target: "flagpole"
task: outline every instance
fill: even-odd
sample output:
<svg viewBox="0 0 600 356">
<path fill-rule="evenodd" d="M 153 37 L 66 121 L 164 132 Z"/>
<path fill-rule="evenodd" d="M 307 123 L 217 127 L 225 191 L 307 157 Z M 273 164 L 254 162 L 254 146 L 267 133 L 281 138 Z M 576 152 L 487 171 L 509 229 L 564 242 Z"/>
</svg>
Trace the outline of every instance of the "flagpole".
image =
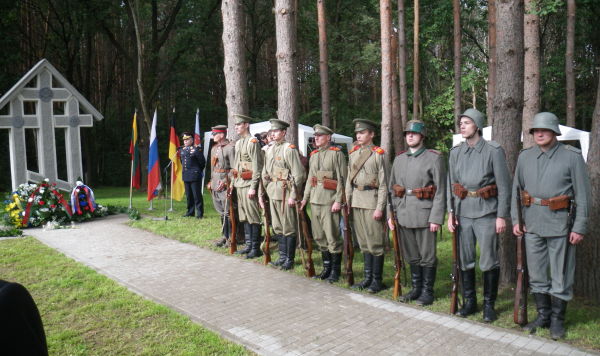
<svg viewBox="0 0 600 356">
<path fill-rule="evenodd" d="M 173 183 L 174 167 L 175 166 L 171 165 L 171 171 L 170 169 L 171 174 L 171 178 L 170 185 L 171 183 L 170 201 L 170 207 L 169 211 L 172 212 L 173 210 Z"/>
<path fill-rule="evenodd" d="M 129 202 L 129 209 L 132 209 L 132 198 L 133 180 L 134 164 L 134 160 L 131 161 L 131 166 L 130 183 Z M 135 156 L 135 153 L 134 154 Z"/>
</svg>

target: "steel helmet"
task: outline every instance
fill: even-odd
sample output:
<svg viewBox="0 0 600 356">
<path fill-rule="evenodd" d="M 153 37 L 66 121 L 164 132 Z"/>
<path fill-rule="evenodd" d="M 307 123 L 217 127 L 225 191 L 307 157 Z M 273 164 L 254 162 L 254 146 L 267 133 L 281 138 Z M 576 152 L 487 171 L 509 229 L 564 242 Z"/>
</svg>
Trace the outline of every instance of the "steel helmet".
<svg viewBox="0 0 600 356">
<path fill-rule="evenodd" d="M 485 118 L 484 114 L 477 110 L 473 108 L 468 108 L 470 109 L 465 110 L 463 114 L 460 115 L 460 117 L 467 117 L 471 119 L 475 124 L 479 130 L 483 130 L 485 122 Z"/>
<path fill-rule="evenodd" d="M 404 130 L 404 135 L 408 132 L 413 132 L 421 134 L 422 136 L 426 136 L 426 130 L 424 122 L 420 120 L 412 120 L 408 121 Z"/>
<path fill-rule="evenodd" d="M 529 133 L 532 134 L 534 129 L 545 129 L 550 130 L 554 132 L 558 135 L 562 135 L 559 128 L 559 121 L 556 115 L 552 113 L 548 112 L 542 112 L 535 115 L 533 119 L 533 123 L 530 129 Z"/>
</svg>

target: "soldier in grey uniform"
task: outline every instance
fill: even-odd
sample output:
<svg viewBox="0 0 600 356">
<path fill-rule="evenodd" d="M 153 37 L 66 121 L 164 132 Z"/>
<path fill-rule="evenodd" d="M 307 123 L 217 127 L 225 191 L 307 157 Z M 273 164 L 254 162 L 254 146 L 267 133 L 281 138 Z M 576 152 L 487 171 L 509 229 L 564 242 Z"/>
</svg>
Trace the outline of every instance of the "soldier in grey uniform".
<svg viewBox="0 0 600 356">
<path fill-rule="evenodd" d="M 234 177 L 233 182 L 235 189 L 236 187 L 239 220 L 243 227 L 246 244 L 245 248 L 235 253 L 247 254 L 246 258 L 254 258 L 262 255 L 260 248 L 260 232 L 261 216 L 257 199 L 257 193 L 259 184 L 260 174 L 263 164 L 263 158 L 259 141 L 254 137 L 250 135 L 249 128 L 250 117 L 238 114 L 234 114 L 235 120 L 235 129 L 239 137 L 235 144 L 235 150 L 233 170 Z"/>
<path fill-rule="evenodd" d="M 415 300 L 418 305 L 429 305 L 433 303 L 434 297 L 433 292 L 437 266 L 436 247 L 436 235 L 443 223 L 445 211 L 445 202 L 446 174 L 443 157 L 439 151 L 425 149 L 424 142 L 426 132 L 424 123 L 419 120 L 410 120 L 407 124 L 404 134 L 409 150 L 402 152 L 395 158 L 390 175 L 389 186 L 400 229 L 401 242 L 405 260 L 409 263 L 411 272 L 412 290 L 402 298 L 405 302 Z M 394 229 L 394 224 L 390 219 L 389 223 L 390 229 Z"/>
<path fill-rule="evenodd" d="M 223 238 L 216 244 L 219 247 L 223 247 L 229 238 L 231 229 L 230 221 L 228 216 L 227 195 L 227 184 L 228 176 L 234 161 L 234 146 L 226 139 L 227 125 L 219 125 L 211 128 L 214 144 L 211 150 L 211 179 L 207 185 L 212 197 L 213 205 L 219 214 L 221 218 Z"/>
<path fill-rule="evenodd" d="M 371 293 L 377 293 L 384 288 L 382 281 L 384 257 L 384 215 L 387 199 L 387 169 L 386 160 L 383 149 L 372 144 L 377 126 L 374 122 L 364 119 L 355 119 L 353 122 L 358 144 L 349 152 L 349 171 L 345 187 L 349 206 L 352 208 L 353 228 L 361 250 L 364 256 L 364 280 L 357 284 L 352 288 L 367 289 Z"/>
<path fill-rule="evenodd" d="M 518 159 L 513 185 L 512 208 L 513 234 L 520 236 L 525 233 L 526 253 L 530 284 L 536 303 L 538 314 L 536 319 L 523 328 L 533 333 L 538 327 L 549 328 L 554 340 L 564 337 L 564 324 L 567 302 L 572 299 L 575 268 L 575 245 L 582 241 L 587 231 L 590 185 L 585 163 L 579 149 L 559 143 L 556 137 L 561 135 L 557 116 L 548 112 L 543 112 L 535 115 L 530 133 L 533 137 L 536 145 L 521 152 Z M 519 225 L 517 209 L 517 199 L 521 199 L 523 212 L 524 226 Z M 517 188 L 521 189 L 521 197 L 517 197 Z"/>
<path fill-rule="evenodd" d="M 506 230 L 506 223 L 505 219 L 509 218 L 511 182 L 504 151 L 498 143 L 484 140 L 481 136 L 485 118 L 482 113 L 474 109 L 467 109 L 460 117 L 460 133 L 467 140 L 450 151 L 448 171 L 451 185 L 448 190 L 448 205 L 449 209 L 448 228 L 453 233 L 457 227 L 460 244 L 460 265 L 465 303 L 458 313 L 464 317 L 477 312 L 477 306 L 475 288 L 475 274 L 476 242 L 480 247 L 480 254 L 479 266 L 483 273 L 484 290 L 483 319 L 487 323 L 496 320 L 495 301 L 497 297 L 499 276 L 498 235 Z M 452 223 L 455 212 L 460 226 L 455 227 Z M 450 193 L 455 195 L 455 208 L 450 203 Z"/>
<path fill-rule="evenodd" d="M 310 200 L 311 205 L 312 225 L 313 236 L 319 247 L 323 261 L 323 271 L 314 278 L 326 279 L 331 283 L 338 281 L 341 273 L 341 260 L 343 243 L 340 232 L 340 212 L 342 205 L 343 184 L 347 176 L 347 162 L 340 148 L 330 144 L 333 132 L 330 128 L 318 124 L 313 127 L 314 131 L 316 149 L 311 152 L 310 156 L 308 177 L 301 205 L 302 209 Z"/>
<path fill-rule="evenodd" d="M 286 141 L 285 137 L 289 123 L 276 119 L 270 119 L 273 144 L 265 153 L 265 163 L 262 173 L 263 182 L 269 199 L 273 230 L 279 243 L 279 259 L 272 264 L 284 270 L 293 269 L 297 239 L 297 224 L 296 199 L 302 198 L 296 196 L 293 185 L 301 186 L 304 184 L 306 175 L 305 170 L 300 160 L 300 155 L 296 146 Z"/>
</svg>

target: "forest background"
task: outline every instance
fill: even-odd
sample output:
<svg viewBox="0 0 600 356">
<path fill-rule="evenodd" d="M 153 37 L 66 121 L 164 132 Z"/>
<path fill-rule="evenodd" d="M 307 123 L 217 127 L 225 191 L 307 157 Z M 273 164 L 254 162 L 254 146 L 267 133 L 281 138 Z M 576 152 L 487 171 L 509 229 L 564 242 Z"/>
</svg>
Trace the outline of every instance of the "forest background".
<svg viewBox="0 0 600 356">
<path fill-rule="evenodd" d="M 87 0 L 0 0 L 0 69 L 0 95 L 5 92 L 40 59 L 46 58 L 106 117 L 92 128 L 82 130 L 83 157 L 86 183 L 92 185 L 128 186 L 130 170 L 128 153 L 133 113 L 136 108 L 158 109 L 158 136 L 163 166 L 167 164 L 169 114 L 176 108 L 176 131 L 193 131 L 196 108 L 200 110 L 201 131 L 227 122 L 226 89 L 225 85 L 222 7 L 226 0 Z M 455 128 L 455 58 L 460 58 L 460 108 L 474 107 L 490 115 L 493 96 L 489 95 L 490 25 L 488 10 L 492 0 L 414 0 L 401 2 L 404 7 L 406 50 L 407 106 L 411 114 L 402 121 L 417 115 L 428 123 L 428 146 L 447 153 Z M 297 34 L 295 38 L 298 93 L 298 122 L 311 126 L 322 121 L 317 9 L 319 1 L 325 3 L 326 11 L 331 126 L 339 133 L 352 135 L 351 119 L 359 117 L 382 121 L 382 58 L 380 0 L 295 0 L 294 16 Z M 540 111 L 553 111 L 565 124 L 567 115 L 567 87 L 574 95 L 574 127 L 588 131 L 592 130 L 600 59 L 600 29 L 596 22 L 600 15 L 598 0 L 578 0 L 573 31 L 568 31 L 567 4 L 574 0 L 525 0 L 536 8 L 525 12 L 536 14 L 539 25 Z M 273 0 L 242 0 L 242 25 L 234 29 L 242 34 L 247 76 L 248 113 L 259 121 L 275 117 L 278 110 L 277 43 Z M 420 13 L 417 78 L 421 94 L 414 101 L 414 14 L 417 7 Z M 577 284 L 597 300 L 600 293 L 600 274 L 578 280 Z M 460 4 L 460 56 L 455 56 L 453 4 Z M 139 110 L 141 148 L 147 147 L 151 117 Z M 35 166 L 35 132 L 28 130 L 28 166 Z M 489 118 L 514 126 L 507 112 L 498 111 Z M 398 26 L 398 2 L 392 1 L 391 16 L 394 35 Z M 585 261 L 595 261 L 600 250 L 598 242 L 593 242 Z M 3 152 L 8 152 L 8 130 L 0 130 L 0 142 Z M 0 191 L 10 190 L 10 175 L 0 175 Z M 567 84 L 568 62 L 573 64 L 574 87 Z M 9 172 L 9 155 L 0 158 L 0 171 Z M 572 52 L 567 44 L 567 33 L 574 33 L 574 44 Z M 59 175 L 67 169 L 58 157 Z M 498 1 L 502 6 L 524 2 Z M 523 73 L 524 64 L 515 69 L 515 73 Z M 140 91 L 144 91 L 144 105 L 140 103 Z M 515 74 L 505 70 L 500 75 Z M 574 60 L 566 60 L 568 53 Z"/>
</svg>

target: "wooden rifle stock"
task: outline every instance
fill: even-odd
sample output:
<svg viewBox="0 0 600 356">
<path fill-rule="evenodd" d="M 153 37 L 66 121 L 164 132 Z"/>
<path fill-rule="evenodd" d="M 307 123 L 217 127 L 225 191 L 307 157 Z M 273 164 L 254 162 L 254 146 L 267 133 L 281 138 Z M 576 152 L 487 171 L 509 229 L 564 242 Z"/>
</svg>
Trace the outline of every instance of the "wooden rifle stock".
<svg viewBox="0 0 600 356">
<path fill-rule="evenodd" d="M 347 201 L 345 192 L 342 192 L 342 214 L 344 225 L 343 233 L 344 243 L 344 252 L 346 256 L 345 269 L 346 278 L 349 286 L 354 285 L 353 260 L 354 256 L 354 249 L 351 229 L 350 224 L 350 216 L 349 218 L 350 207 Z"/>
<path fill-rule="evenodd" d="M 229 253 L 234 254 L 237 250 L 237 219 L 234 198 L 235 191 L 234 189 L 233 182 L 231 182 L 228 175 L 226 180 L 227 184 L 227 194 L 229 215 L 230 223 L 231 227 L 229 240 L 230 244 Z"/>
<path fill-rule="evenodd" d="M 450 197 L 451 207 L 450 214 L 452 214 L 452 225 L 454 226 L 454 230 L 452 233 L 452 255 L 453 261 L 451 277 L 452 283 L 451 287 L 450 306 L 450 314 L 456 314 L 458 310 L 458 296 L 461 283 L 460 279 L 461 274 L 460 267 L 459 240 L 459 225 L 457 217 L 458 213 L 455 209 L 455 199 L 449 173 L 448 175 L 448 181 L 450 192 Z"/>
<path fill-rule="evenodd" d="M 269 202 L 264 185 L 261 178 L 260 183 L 262 200 L 264 205 L 263 213 L 264 219 L 264 228 L 265 240 L 264 247 L 263 251 L 264 255 L 263 261 L 264 265 L 268 265 L 271 261 L 270 249 L 271 235 L 270 229 L 271 227 L 271 215 Z"/>
<path fill-rule="evenodd" d="M 393 295 L 393 299 L 397 299 L 398 297 L 402 295 L 401 277 L 402 261 L 401 250 L 400 252 L 399 230 L 398 232 L 399 225 L 397 222 L 397 217 L 393 207 L 391 194 L 388 190 L 388 205 L 391 215 L 392 222 L 395 228 L 391 231 L 392 233 L 392 238 L 394 247 L 395 269 L 394 282 Z"/>
<path fill-rule="evenodd" d="M 528 323 L 527 312 L 528 273 L 527 266 L 525 243 L 523 232 L 523 222 L 521 196 L 521 189 L 517 186 L 517 208 L 518 222 L 522 236 L 516 236 L 516 252 L 517 264 L 516 268 L 517 274 L 517 280 L 514 303 L 513 314 L 513 320 L 515 324 L 524 325 Z"/>
<path fill-rule="evenodd" d="M 307 215 L 305 209 L 301 208 L 301 201 L 297 199 L 302 197 L 298 187 L 292 179 L 291 183 L 294 190 L 297 202 L 296 203 L 296 208 L 300 230 L 299 233 L 303 236 L 299 236 L 299 240 L 300 250 L 304 266 L 308 277 L 312 277 L 316 275 L 312 258 L 312 240 L 313 240 L 310 220 Z M 306 255 L 304 252 L 303 244 L 306 248 Z"/>
</svg>

